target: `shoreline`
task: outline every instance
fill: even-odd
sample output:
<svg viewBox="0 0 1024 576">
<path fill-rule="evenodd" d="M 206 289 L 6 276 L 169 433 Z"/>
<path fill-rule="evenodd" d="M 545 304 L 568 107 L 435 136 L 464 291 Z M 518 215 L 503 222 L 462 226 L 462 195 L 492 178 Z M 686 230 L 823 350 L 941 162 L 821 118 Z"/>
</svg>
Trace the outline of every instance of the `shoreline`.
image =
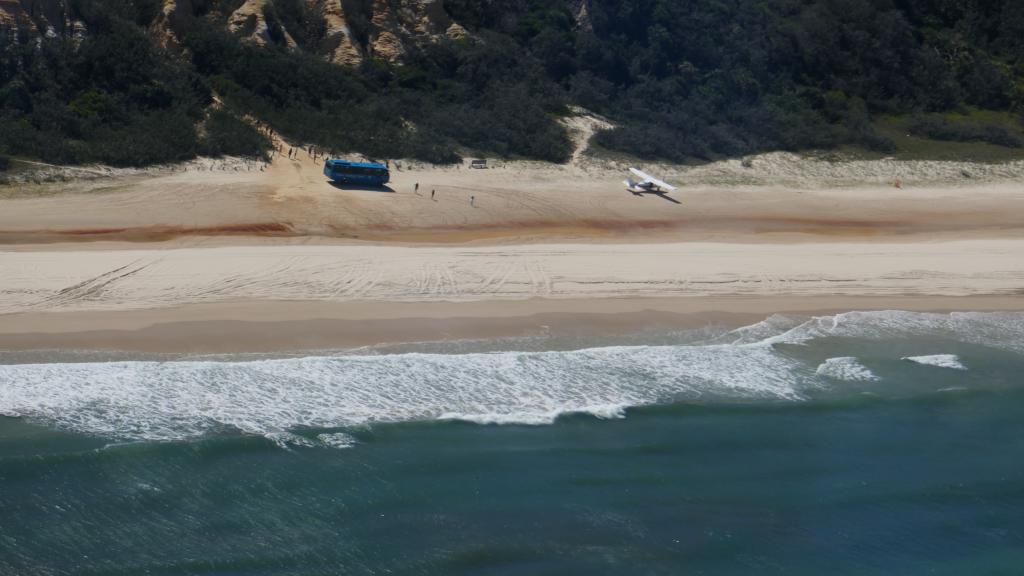
<svg viewBox="0 0 1024 576">
<path fill-rule="evenodd" d="M 0 317 L 0 351 L 17 352 L 54 350 L 92 352 L 211 354 L 293 352 L 342 349 L 414 343 L 541 336 L 565 336 L 597 334 L 609 336 L 710 327 L 734 328 L 752 324 L 774 314 L 812 316 L 854 311 L 887 310 L 946 313 L 951 312 L 1024 312 L 1024 298 L 1010 295 L 948 296 L 778 296 L 574 299 L 412 303 L 373 301 L 324 302 L 282 301 L 242 301 L 189 305 L 173 308 L 108 311 L 43 312 L 11 314 Z"/>
</svg>

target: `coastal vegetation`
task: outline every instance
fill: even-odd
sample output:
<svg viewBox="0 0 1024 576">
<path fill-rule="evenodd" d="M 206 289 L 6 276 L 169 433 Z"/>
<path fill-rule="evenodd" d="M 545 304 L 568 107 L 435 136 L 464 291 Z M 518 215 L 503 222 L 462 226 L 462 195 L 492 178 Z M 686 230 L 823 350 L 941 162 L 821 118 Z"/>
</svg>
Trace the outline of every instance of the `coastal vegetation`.
<svg viewBox="0 0 1024 576">
<path fill-rule="evenodd" d="M 1024 4 L 1011 0 L 592 0 L 581 18 L 578 2 L 527 0 L 513 2 L 446 0 L 447 14 L 470 31 L 465 39 L 422 42 L 396 63 L 372 57 L 353 67 L 330 64 L 314 53 L 325 33 L 321 4 L 292 0 L 272 0 L 264 8 L 270 42 L 265 47 L 247 43 L 229 32 L 216 2 L 196 3 L 196 17 L 181 36 L 179 50 L 160 50 L 146 31 L 160 9 L 150 0 L 72 0 L 71 9 L 89 31 L 82 39 L 63 34 L 32 39 L 17 29 L 0 30 L 0 152 L 60 163 L 100 162 L 136 166 L 206 155 L 265 155 L 271 143 L 251 125 L 258 120 L 291 140 L 378 157 L 414 157 L 439 163 L 457 161 L 461 150 L 562 162 L 569 159 L 572 145 L 558 121 L 575 104 L 610 118 L 617 128 L 596 134 L 595 143 L 608 150 L 646 158 L 685 161 L 776 150 L 826 149 L 847 146 L 884 153 L 898 151 L 901 140 L 879 128 L 881 117 L 905 119 L 908 135 L 932 140 L 987 143 L 1013 149 L 1022 147 L 1021 116 L 1024 111 Z M 346 0 L 353 36 L 366 39 L 365 2 Z M 998 111 L 998 121 L 975 121 L 966 116 L 972 110 Z M 285 47 L 286 32 L 298 48 Z"/>
<path fill-rule="evenodd" d="M 1019 148 L 1024 147 L 1024 140 L 1004 125 L 969 121 L 956 121 L 941 117 L 931 116 L 914 116 L 909 125 L 909 133 L 936 140 L 963 142 L 984 142 L 1009 148 Z"/>
</svg>

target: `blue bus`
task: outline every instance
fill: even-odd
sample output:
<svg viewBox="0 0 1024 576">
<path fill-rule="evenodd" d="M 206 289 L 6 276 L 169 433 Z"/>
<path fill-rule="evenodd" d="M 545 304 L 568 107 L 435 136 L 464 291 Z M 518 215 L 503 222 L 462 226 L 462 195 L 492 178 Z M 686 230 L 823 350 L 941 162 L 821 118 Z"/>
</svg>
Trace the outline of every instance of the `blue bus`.
<svg viewBox="0 0 1024 576">
<path fill-rule="evenodd" d="M 325 162 L 324 174 L 333 181 L 339 183 L 373 186 L 382 186 L 388 182 L 390 178 L 389 169 L 384 165 L 379 163 L 365 162 L 353 162 L 337 159 L 330 159 Z"/>
</svg>

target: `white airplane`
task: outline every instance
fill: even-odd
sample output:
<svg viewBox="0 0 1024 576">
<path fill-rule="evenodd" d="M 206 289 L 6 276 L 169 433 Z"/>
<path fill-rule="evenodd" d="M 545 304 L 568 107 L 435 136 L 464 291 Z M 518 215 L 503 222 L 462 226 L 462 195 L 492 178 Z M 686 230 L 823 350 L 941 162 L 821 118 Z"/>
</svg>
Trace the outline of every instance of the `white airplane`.
<svg viewBox="0 0 1024 576">
<path fill-rule="evenodd" d="M 624 180 L 627 190 L 636 195 L 644 193 L 664 194 L 676 190 L 676 188 L 658 179 L 651 176 L 636 168 L 629 168 L 630 172 L 642 180 L 639 183 L 631 179 Z"/>
</svg>

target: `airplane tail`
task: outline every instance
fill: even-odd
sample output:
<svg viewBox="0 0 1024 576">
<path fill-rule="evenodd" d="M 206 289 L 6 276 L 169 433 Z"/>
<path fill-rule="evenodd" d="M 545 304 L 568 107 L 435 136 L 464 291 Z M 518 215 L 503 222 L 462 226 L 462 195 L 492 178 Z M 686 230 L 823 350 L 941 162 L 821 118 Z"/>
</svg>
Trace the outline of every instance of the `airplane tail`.
<svg viewBox="0 0 1024 576">
<path fill-rule="evenodd" d="M 628 179 L 623 182 L 627 188 L 631 189 L 637 187 L 638 185 L 639 184 L 630 179 Z"/>
</svg>

